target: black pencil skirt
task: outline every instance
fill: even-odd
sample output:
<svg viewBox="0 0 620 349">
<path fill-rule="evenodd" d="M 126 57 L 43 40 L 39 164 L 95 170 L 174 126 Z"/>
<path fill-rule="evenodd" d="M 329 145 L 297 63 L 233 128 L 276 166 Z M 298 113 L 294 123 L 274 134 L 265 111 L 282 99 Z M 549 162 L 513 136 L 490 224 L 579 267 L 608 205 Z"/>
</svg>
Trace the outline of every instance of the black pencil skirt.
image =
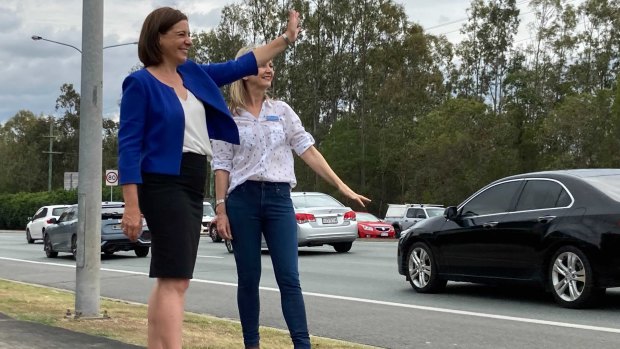
<svg viewBox="0 0 620 349">
<path fill-rule="evenodd" d="M 169 175 L 150 173 L 142 173 L 143 182 L 138 189 L 140 208 L 145 218 L 151 233 L 151 252 L 150 277 L 157 278 L 175 278 L 192 279 L 200 236 L 202 218 L 204 190 L 206 176 L 207 156 L 191 153 L 183 153 L 180 175 Z"/>
</svg>

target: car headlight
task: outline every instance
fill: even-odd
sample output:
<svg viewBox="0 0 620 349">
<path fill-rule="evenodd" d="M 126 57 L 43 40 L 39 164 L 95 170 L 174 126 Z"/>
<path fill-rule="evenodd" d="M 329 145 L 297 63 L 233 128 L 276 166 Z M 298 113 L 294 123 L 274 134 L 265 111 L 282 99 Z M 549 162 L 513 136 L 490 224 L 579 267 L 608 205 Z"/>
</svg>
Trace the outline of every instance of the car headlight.
<svg viewBox="0 0 620 349">
<path fill-rule="evenodd" d="M 362 229 L 368 231 L 372 231 L 373 229 L 372 227 L 364 225 L 361 225 Z"/>
</svg>

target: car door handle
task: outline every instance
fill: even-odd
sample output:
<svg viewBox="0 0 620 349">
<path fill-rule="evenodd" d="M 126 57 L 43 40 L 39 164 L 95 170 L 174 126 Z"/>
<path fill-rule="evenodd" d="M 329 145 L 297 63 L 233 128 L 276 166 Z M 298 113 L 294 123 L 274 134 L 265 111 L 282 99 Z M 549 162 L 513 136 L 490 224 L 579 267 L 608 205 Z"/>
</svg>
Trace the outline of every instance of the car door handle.
<svg viewBox="0 0 620 349">
<path fill-rule="evenodd" d="M 537 221 L 541 223 L 547 223 L 551 221 L 556 218 L 556 216 L 552 216 L 548 215 L 549 216 L 542 216 L 537 218 Z"/>
<path fill-rule="evenodd" d="M 488 229 L 493 228 L 497 226 L 499 222 L 498 222 L 492 221 L 494 222 L 489 222 L 483 223 L 482 227 Z"/>
</svg>

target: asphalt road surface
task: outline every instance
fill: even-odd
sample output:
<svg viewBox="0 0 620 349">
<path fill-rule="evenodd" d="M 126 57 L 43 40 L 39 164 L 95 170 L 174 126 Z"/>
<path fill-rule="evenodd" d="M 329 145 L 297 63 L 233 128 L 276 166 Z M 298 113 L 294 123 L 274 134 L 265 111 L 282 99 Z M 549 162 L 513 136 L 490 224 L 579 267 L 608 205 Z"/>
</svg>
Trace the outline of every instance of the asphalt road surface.
<svg viewBox="0 0 620 349">
<path fill-rule="evenodd" d="M 559 308 L 549 295 L 540 290 L 516 286 L 498 287 L 450 282 L 445 292 L 433 295 L 416 294 L 396 269 L 396 241 L 356 241 L 350 253 L 338 254 L 329 246 L 300 249 L 299 258 L 302 287 L 304 292 L 311 334 L 385 348 L 620 348 L 620 288 L 609 289 L 602 305 L 595 309 L 575 310 Z M 231 319 L 238 319 L 236 304 L 236 274 L 233 256 L 227 253 L 223 243 L 214 243 L 202 237 L 194 277 L 188 292 L 186 310 Z M 0 278 L 45 285 L 70 290 L 75 290 L 75 263 L 67 254 L 55 259 L 46 259 L 41 242 L 27 245 L 24 232 L 0 232 Z M 149 258 L 138 258 L 131 252 L 123 252 L 110 256 L 102 256 L 101 295 L 146 304 L 153 281 L 148 278 Z M 262 258 L 263 273 L 261 283 L 261 325 L 286 329 L 280 308 L 279 296 L 268 252 L 264 252 Z"/>
</svg>

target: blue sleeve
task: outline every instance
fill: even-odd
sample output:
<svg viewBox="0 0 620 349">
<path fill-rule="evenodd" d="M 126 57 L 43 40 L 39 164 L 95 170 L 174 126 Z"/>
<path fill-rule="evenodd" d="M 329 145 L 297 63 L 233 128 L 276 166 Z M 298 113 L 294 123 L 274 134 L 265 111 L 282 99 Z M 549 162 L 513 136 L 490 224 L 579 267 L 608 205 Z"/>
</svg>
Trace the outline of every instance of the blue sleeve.
<svg viewBox="0 0 620 349">
<path fill-rule="evenodd" d="M 126 184 L 138 184 L 142 183 L 141 172 L 141 158 L 142 146 L 144 138 L 144 130 L 148 99 L 143 87 L 138 79 L 133 76 L 128 76 L 124 81 L 122 87 L 122 96 L 120 110 L 120 124 L 118 136 L 119 168 L 119 181 L 121 185 Z"/>
<path fill-rule="evenodd" d="M 246 76 L 255 75 L 258 73 L 258 68 L 256 59 L 253 52 L 249 52 L 235 60 L 231 60 L 226 62 L 201 65 L 200 66 L 212 79 L 216 84 L 219 87 L 229 84 Z"/>
</svg>

